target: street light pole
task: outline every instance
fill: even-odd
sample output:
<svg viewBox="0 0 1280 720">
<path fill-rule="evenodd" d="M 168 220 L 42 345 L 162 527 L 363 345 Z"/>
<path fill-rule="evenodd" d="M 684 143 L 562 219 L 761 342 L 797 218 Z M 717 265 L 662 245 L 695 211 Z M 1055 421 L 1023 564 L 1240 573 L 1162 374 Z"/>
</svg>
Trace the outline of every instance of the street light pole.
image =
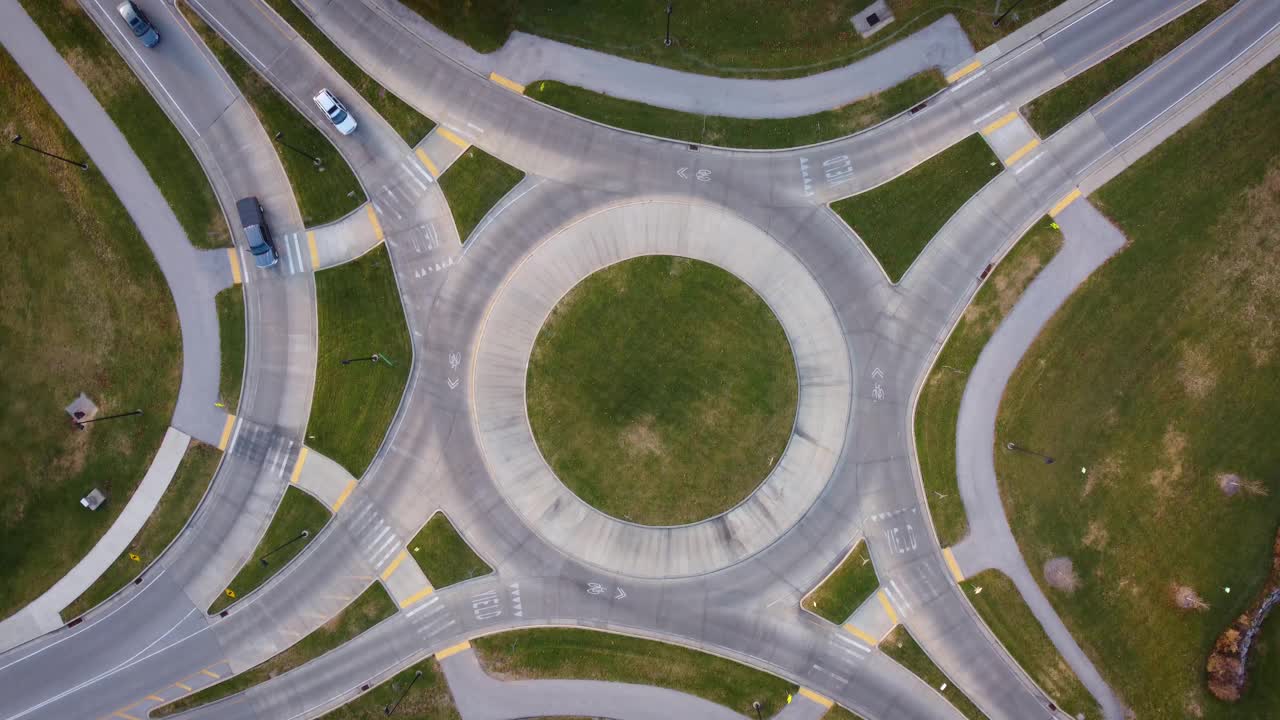
<svg viewBox="0 0 1280 720">
<path fill-rule="evenodd" d="M 144 414 L 142 409 L 137 409 L 132 411 L 103 417 L 85 421 L 76 420 L 73 425 L 80 430 L 84 430 L 86 425 L 91 423 Z"/>
<path fill-rule="evenodd" d="M 277 131 L 273 137 L 282 145 L 311 160 L 315 166 L 319 167 L 322 165 L 322 161 L 317 157 L 313 156 L 299 148 L 287 143 L 283 138 L 283 132 Z"/>
<path fill-rule="evenodd" d="M 299 540 L 309 537 L 309 530 L 304 529 L 300 534 L 270 551 L 259 559 L 264 567 L 268 565 L 267 558 L 279 551 Z"/>
<path fill-rule="evenodd" d="M 376 362 L 381 358 L 377 353 L 367 357 L 360 357 L 343 359 L 340 361 L 342 365 L 348 365 L 354 362 L 362 362 L 367 361 Z"/>
<path fill-rule="evenodd" d="M 762 704 L 758 700 L 752 702 L 752 706 L 755 711 L 757 715 L 758 720 L 762 720 Z"/>
<path fill-rule="evenodd" d="M 994 27 L 998 27 L 1003 19 L 1011 13 L 1023 0 L 1015 0 L 1011 6 L 1001 15 L 993 21 L 992 26 Z"/>
<path fill-rule="evenodd" d="M 21 142 L 23 136 L 19 135 L 13 135 L 11 139 L 12 144 L 19 146 L 78 167 L 83 170 L 88 170 L 89 166 L 86 162 L 78 162 L 43 150 Z"/>
<path fill-rule="evenodd" d="M 1055 462 L 1053 457 L 1021 447 L 1012 442 L 1006 442 L 1006 449 L 1023 453 L 1039 457 L 1044 459 L 1045 464 L 1051 464 Z"/>
<path fill-rule="evenodd" d="M 666 17 L 666 36 L 664 42 L 664 46 L 669 47 L 673 44 L 670 35 L 671 17 L 673 10 L 673 3 L 669 1 L 665 9 Z"/>
<path fill-rule="evenodd" d="M 388 706 L 384 708 L 384 714 L 388 716 L 392 715 L 414 684 L 423 675 L 421 670 L 415 672 L 414 677 L 393 705 Z"/>
</svg>

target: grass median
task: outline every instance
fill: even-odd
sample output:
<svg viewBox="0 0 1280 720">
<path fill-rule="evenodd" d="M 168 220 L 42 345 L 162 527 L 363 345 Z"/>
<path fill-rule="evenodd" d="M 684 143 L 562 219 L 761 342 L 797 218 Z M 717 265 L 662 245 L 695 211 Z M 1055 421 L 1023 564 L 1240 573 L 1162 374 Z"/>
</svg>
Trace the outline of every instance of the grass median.
<svg viewBox="0 0 1280 720">
<path fill-rule="evenodd" d="M 915 415 L 915 433 L 918 457 L 932 521 L 941 546 L 949 547 L 963 539 L 968 530 L 964 506 L 958 490 L 956 462 L 956 436 L 960 404 L 968 378 L 983 348 L 1030 283 L 1059 250 L 1062 243 L 1062 233 L 1051 226 L 1053 221 L 1045 217 L 1026 233 L 995 269 L 976 294 L 949 337 L 919 395 Z"/>
<path fill-rule="evenodd" d="M 324 135 L 247 62 L 203 21 L 187 4 L 179 5 L 183 15 L 210 49 L 249 103 L 269 136 L 277 139 L 273 145 L 290 181 L 306 226 L 320 225 L 338 220 L 366 201 L 365 194 L 350 167 Z M 321 160 L 323 164 L 318 166 L 301 152 L 282 145 L 282 140 Z"/>
<path fill-rule="evenodd" d="M 356 699 L 322 716 L 326 720 L 367 720 L 385 713 L 386 708 L 399 701 L 396 713 L 412 720 L 456 720 L 460 718 L 445 678 L 436 660 L 432 657 L 397 674 L 389 680 L 362 694 Z"/>
<path fill-rule="evenodd" d="M 0 247 L 8 261 L 0 299 L 0 346 L 8 361 L 0 383 L 0 561 L 5 570 L 0 590 L 0 618 L 7 617 L 42 594 L 79 562 L 118 518 L 143 477 L 169 426 L 181 381 L 182 347 L 177 313 L 168 286 L 151 251 L 108 183 L 95 168 L 85 171 L 9 143 L 0 153 L 0 197 L 6 209 L 0 217 Z M 25 143 L 65 157 L 84 158 L 86 153 L 9 54 L 0 50 L 0 104 L 6 136 L 21 134 Z M 64 408 L 83 392 L 99 407 L 98 418 L 142 408 L 145 414 L 74 428 Z M 78 501 L 97 487 L 108 497 L 96 512 L 85 511 Z"/>
<path fill-rule="evenodd" d="M 867 128 L 907 110 L 946 86 L 940 71 L 932 70 L 914 76 L 879 93 L 835 109 L 801 117 L 778 119 L 749 119 L 687 113 L 614 97 L 554 81 L 540 81 L 529 85 L 525 93 L 530 97 L 579 116 L 615 127 L 656 136 L 695 143 L 734 148 L 773 149 L 808 145 L 846 136 Z"/>
<path fill-rule="evenodd" d="M 865 541 L 860 541 L 841 563 L 839 567 L 802 601 L 804 607 L 832 623 L 841 624 L 876 590 L 879 585 Z"/>
<path fill-rule="evenodd" d="M 904 626 L 898 625 L 880 643 L 879 648 L 886 655 L 920 678 L 939 692 L 958 710 L 969 720 L 986 720 L 986 716 L 973 703 L 933 662 Z"/>
<path fill-rule="evenodd" d="M 439 589 L 492 572 L 492 568 L 473 551 L 442 512 L 437 512 L 412 540 L 409 546 L 412 555 L 434 588 Z"/>
<path fill-rule="evenodd" d="M 831 204 L 832 209 L 855 231 L 875 256 L 891 280 L 896 283 L 934 236 L 961 207 L 988 182 L 1002 171 L 1003 167 L 980 135 L 975 134 L 917 166 L 905 174 L 866 192 Z"/>
<path fill-rule="evenodd" d="M 242 388 L 245 357 L 246 327 L 243 291 L 240 285 L 234 285 L 221 291 L 214 296 L 219 325 L 219 337 L 221 356 L 219 386 L 219 397 L 228 413 L 233 414 L 237 411 Z"/>
<path fill-rule="evenodd" d="M 887 0 L 896 20 L 866 40 L 853 30 L 849 19 L 868 6 L 866 0 L 842 0 L 820 3 L 797 3 L 786 0 L 726 0 L 675 4 L 670 20 L 671 47 L 664 46 L 668 19 L 664 3 L 645 0 L 617 0 L 592 12 L 585 12 L 572 0 L 545 0 L 536 4 L 507 0 L 477 3 L 466 0 L 402 0 L 404 4 L 449 34 L 484 53 L 499 49 L 516 30 L 634 60 L 691 72 L 730 77 L 760 77 L 772 79 L 803 76 L 855 61 L 913 33 L 951 12 L 977 48 L 985 47 L 1063 0 L 1047 0 L 1025 3 L 996 26 L 992 24 L 1000 9 L 990 0 Z"/>
<path fill-rule="evenodd" d="M 465 244 L 469 239 L 472 232 L 492 207 L 523 179 L 524 173 L 477 148 L 471 146 L 445 172 L 438 180 L 447 200 L 456 225 L 460 241 Z"/>
<path fill-rule="evenodd" d="M 286 565 L 312 541 L 332 516 L 327 507 L 306 493 L 294 487 L 287 487 L 269 526 L 255 551 L 229 584 L 227 590 L 208 609 L 209 614 L 215 614 L 260 586 Z"/>
<path fill-rule="evenodd" d="M 319 338 L 315 391 L 308 427 L 308 445 L 342 465 L 356 478 L 361 477 L 376 453 L 399 406 L 408 376 L 411 352 L 407 328 L 394 275 L 385 246 L 381 245 L 358 259 L 316 274 Z M 377 354 L 378 361 L 362 361 Z M 358 359 L 344 366 L 343 360 Z"/>
<path fill-rule="evenodd" d="M 152 716 L 163 717 L 189 710 L 244 691 L 296 668 L 342 645 L 397 612 L 397 607 L 380 583 L 375 582 L 339 614 L 282 652 L 244 672 L 183 697 L 158 709 Z"/>
<path fill-rule="evenodd" d="M 988 570 L 961 582 L 961 588 L 985 623 L 1002 645 L 1035 683 L 1053 699 L 1060 709 L 1072 717 L 1099 720 L 1103 717 L 1101 708 L 1057 650 L 1009 577 L 996 570 Z"/>
<path fill-rule="evenodd" d="M 823 715 L 822 720 L 864 720 L 862 717 L 839 705 L 835 705 Z"/>
<path fill-rule="evenodd" d="M 996 468 L 1007 515 L 1024 557 L 1063 621 L 1119 696 L 1139 717 L 1272 718 L 1280 704 L 1280 624 L 1273 619 L 1262 628 L 1249 690 L 1232 706 L 1213 699 L 1204 688 L 1204 666 L 1214 639 L 1247 605 L 1266 579 L 1280 505 L 1280 445 L 1274 441 L 1280 422 L 1280 269 L 1276 229 L 1280 222 L 1280 122 L 1280 62 L 1273 61 L 1183 129 L 1096 192 L 1092 199 L 1131 241 L 1066 301 L 1026 353 L 1005 392 L 996 428 L 997 442 L 1013 440 L 1058 458 L 1054 465 L 996 449 Z M 1049 585 L 1040 570 L 1053 558 L 1068 558 L 1073 568 Z M 1179 603 L 1189 589 L 1205 604 Z"/>
<path fill-rule="evenodd" d="M 386 89 L 366 73 L 344 52 L 335 45 L 298 7 L 292 0 L 266 0 L 320 56 L 344 78 L 403 139 L 408 146 L 414 147 L 435 127 L 435 123 Z"/>
<path fill-rule="evenodd" d="M 1065 83 L 1031 101 L 1025 108 L 1024 116 L 1040 136 L 1047 137 L 1063 127 L 1175 48 L 1235 4 L 1236 0 L 1207 0 L 1204 3 Z"/>
<path fill-rule="evenodd" d="M 62 611 L 62 616 L 68 620 L 82 615 L 108 598 L 136 577 L 165 550 L 183 528 L 205 494 L 221 459 L 221 452 L 212 446 L 192 440 L 174 476 L 155 509 L 126 549 L 88 589 Z"/>
<path fill-rule="evenodd" d="M 79 5 L 43 0 L 20 0 L 23 7 L 100 103 L 138 156 L 183 227 L 190 241 L 198 247 L 213 248 L 231 246 L 230 237 L 223 214 L 201 166 L 183 136 L 104 35 Z M 29 135 L 31 130 L 25 127 L 17 131 Z"/>
<path fill-rule="evenodd" d="M 727 659 L 660 642 L 582 629 L 540 628 L 505 632 L 473 640 L 473 647 L 485 671 L 502 680 L 529 679 L 566 679 L 599 680 L 658 686 L 683 692 L 715 702 L 745 715 L 753 714 L 752 701 L 762 702 L 763 716 L 770 717 L 785 707 L 787 696 L 798 691 L 797 686 L 785 680 Z"/>
</svg>

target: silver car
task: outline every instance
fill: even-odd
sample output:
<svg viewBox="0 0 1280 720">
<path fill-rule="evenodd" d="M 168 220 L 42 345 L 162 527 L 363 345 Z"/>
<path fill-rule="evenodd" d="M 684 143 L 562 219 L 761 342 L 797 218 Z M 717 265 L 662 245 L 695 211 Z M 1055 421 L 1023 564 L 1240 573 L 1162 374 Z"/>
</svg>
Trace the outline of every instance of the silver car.
<svg viewBox="0 0 1280 720">
<path fill-rule="evenodd" d="M 357 123 L 344 106 L 326 87 L 320 91 L 313 99 L 318 108 L 322 110 L 341 134 L 350 135 L 357 127 Z"/>
<path fill-rule="evenodd" d="M 117 6 L 117 11 L 131 29 L 135 37 L 139 38 L 143 45 L 148 48 L 153 48 L 160 42 L 160 36 L 147 16 L 130 0 L 126 0 Z"/>
</svg>

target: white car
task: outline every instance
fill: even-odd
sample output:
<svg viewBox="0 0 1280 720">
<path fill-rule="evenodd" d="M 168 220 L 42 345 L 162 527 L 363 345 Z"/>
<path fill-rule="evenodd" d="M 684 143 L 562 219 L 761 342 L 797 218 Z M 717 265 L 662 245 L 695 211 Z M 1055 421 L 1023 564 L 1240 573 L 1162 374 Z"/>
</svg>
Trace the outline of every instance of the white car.
<svg viewBox="0 0 1280 720">
<path fill-rule="evenodd" d="M 321 90 L 313 99 L 318 108 L 325 113 L 338 131 L 344 135 L 349 135 L 357 129 L 357 123 L 340 101 L 326 88 Z"/>
</svg>

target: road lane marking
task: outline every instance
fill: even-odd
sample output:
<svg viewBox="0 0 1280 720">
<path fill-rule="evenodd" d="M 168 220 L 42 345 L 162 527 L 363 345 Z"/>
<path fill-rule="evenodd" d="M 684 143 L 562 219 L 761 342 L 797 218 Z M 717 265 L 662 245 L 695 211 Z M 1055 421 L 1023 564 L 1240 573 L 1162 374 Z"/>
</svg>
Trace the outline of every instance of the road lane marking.
<svg viewBox="0 0 1280 720">
<path fill-rule="evenodd" d="M 303 446 L 300 451 L 289 480 L 291 485 L 297 485 L 301 471 L 309 453 L 309 449 Z"/>
<path fill-rule="evenodd" d="M 834 704 L 832 700 L 825 697 L 806 688 L 802 687 L 799 690 L 799 695 L 820 705 L 829 710 Z"/>
<path fill-rule="evenodd" d="M 518 94 L 523 94 L 525 91 L 525 86 L 498 74 L 492 71 L 488 79 Z"/>
<path fill-rule="evenodd" d="M 439 172 L 437 168 L 422 148 L 418 148 L 416 151 L 417 156 L 429 172 L 432 178 L 433 179 L 439 176 Z"/>
<path fill-rule="evenodd" d="M 851 634 L 869 644 L 873 647 L 877 646 L 879 641 L 868 633 L 855 626 L 850 623 L 847 623 L 841 627 Z"/>
<path fill-rule="evenodd" d="M 164 702 L 164 698 L 154 694 L 145 697 L 144 700 L 156 702 Z"/>
<path fill-rule="evenodd" d="M 238 257 L 236 249 L 234 248 L 228 248 L 228 252 L 233 280 L 233 284 L 237 285 L 242 283 L 242 276 Z"/>
<path fill-rule="evenodd" d="M 407 550 L 401 550 L 400 554 L 396 556 L 394 560 L 385 568 L 381 574 L 381 580 L 387 580 L 398 567 L 408 556 Z"/>
<path fill-rule="evenodd" d="M 122 39 L 123 44 L 127 45 L 141 64 L 146 68 L 148 73 L 168 98 L 178 112 L 191 128 L 198 138 L 202 135 L 177 101 L 155 73 L 135 46 L 133 39 L 125 35 L 116 22 L 109 22 Z M 96 0 L 95 4 L 104 15 L 111 19 L 112 14 Z"/>
<path fill-rule="evenodd" d="M 982 66 L 982 62 L 978 60 L 975 60 L 946 77 L 946 81 L 949 83 L 953 83 L 966 75 L 967 75 Z"/>
<path fill-rule="evenodd" d="M 192 687 L 181 682 L 174 682 L 173 685 L 184 691 L 188 693 L 194 689 Z"/>
<path fill-rule="evenodd" d="M 117 710 L 112 713 L 112 716 L 121 718 L 124 720 L 142 720 L 139 718 L 128 714 L 123 710 Z"/>
<path fill-rule="evenodd" d="M 331 508 L 333 513 L 337 513 L 340 508 L 344 505 L 356 485 L 356 480 L 352 479 L 348 483 L 340 495 Z"/>
<path fill-rule="evenodd" d="M 442 137 L 465 151 L 470 146 L 470 142 L 444 127 L 442 126 L 437 128 L 437 133 Z"/>
<path fill-rule="evenodd" d="M 1039 138 L 1034 138 L 1005 159 L 1004 163 L 1006 167 L 1011 166 L 1026 155 L 1039 146 L 1040 142 Z"/>
<path fill-rule="evenodd" d="M 943 550 L 944 558 L 956 582 L 959 583 L 964 581 L 964 576 L 959 567 L 953 553 L 952 549 L 948 547 Z"/>
<path fill-rule="evenodd" d="M 205 675 L 213 679 L 220 679 L 221 675 L 213 672 L 206 668 L 201 670 L 200 672 Z"/>
<path fill-rule="evenodd" d="M 1114 0 L 1108 0 L 1089 11 L 1082 16 L 1074 20 L 1065 26 L 1042 38 L 1042 43 L 1047 41 L 1059 34 L 1071 28 L 1071 27 L 1087 18 L 1091 15 L 1109 5 Z"/>
<path fill-rule="evenodd" d="M 374 230 L 377 240 L 382 241 L 384 238 L 384 233 L 371 202 L 370 204 L 366 205 L 367 216 Z"/>
<path fill-rule="evenodd" d="M 1017 112 L 1010 112 L 984 127 L 980 131 L 982 135 L 989 135 L 1012 122 L 1019 117 Z"/>
<path fill-rule="evenodd" d="M 320 268 L 320 264 L 318 256 L 318 249 L 314 231 L 307 231 L 307 237 L 311 262 L 313 270 L 317 270 Z"/>
<path fill-rule="evenodd" d="M 232 414 L 228 413 L 227 419 L 218 444 L 218 450 L 225 450 L 233 427 L 235 423 L 236 416 Z"/>
<path fill-rule="evenodd" d="M 439 661 L 466 650 L 470 649 L 470 642 L 465 640 L 455 645 L 440 651 L 435 656 L 437 661 Z"/>
<path fill-rule="evenodd" d="M 1055 217 L 1077 199 L 1081 197 L 1082 193 L 1080 188 L 1074 189 L 1060 200 L 1050 209 L 1048 213 L 1051 217 Z"/>
<path fill-rule="evenodd" d="M 420 600 L 434 593 L 434 589 L 429 583 L 426 587 L 402 601 L 399 606 L 403 609 L 408 607 Z"/>
<path fill-rule="evenodd" d="M 899 624 L 899 619 L 897 613 L 883 588 L 877 592 L 877 597 L 890 618 L 893 625 Z"/>
</svg>

